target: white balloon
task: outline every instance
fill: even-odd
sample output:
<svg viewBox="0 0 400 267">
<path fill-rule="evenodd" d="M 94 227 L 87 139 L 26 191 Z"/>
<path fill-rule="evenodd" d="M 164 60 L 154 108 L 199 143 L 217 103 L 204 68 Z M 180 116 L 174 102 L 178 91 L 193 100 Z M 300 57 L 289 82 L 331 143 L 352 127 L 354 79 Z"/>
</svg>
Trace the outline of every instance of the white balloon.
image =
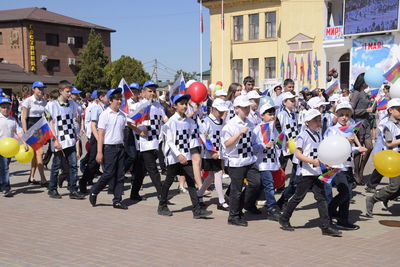
<svg viewBox="0 0 400 267">
<path fill-rule="evenodd" d="M 351 146 L 349 142 L 345 137 L 337 135 L 327 136 L 319 145 L 318 148 L 318 157 L 322 163 L 329 165 L 336 165 L 341 164 L 347 160 L 351 154 Z"/>
<path fill-rule="evenodd" d="M 398 80 L 397 82 L 392 85 L 391 84 L 390 91 L 390 97 L 393 98 L 400 98 L 400 83 Z"/>
<path fill-rule="evenodd" d="M 215 85 L 216 84 L 210 84 L 209 87 L 210 90 L 213 91 L 214 91 Z"/>
</svg>

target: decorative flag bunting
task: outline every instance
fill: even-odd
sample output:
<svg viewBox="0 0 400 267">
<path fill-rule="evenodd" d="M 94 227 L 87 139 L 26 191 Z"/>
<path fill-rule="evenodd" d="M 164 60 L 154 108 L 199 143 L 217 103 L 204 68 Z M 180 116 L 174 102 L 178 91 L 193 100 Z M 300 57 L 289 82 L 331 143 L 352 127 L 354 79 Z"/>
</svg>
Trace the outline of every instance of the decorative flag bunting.
<svg viewBox="0 0 400 267">
<path fill-rule="evenodd" d="M 145 108 L 144 108 L 143 112 L 139 112 L 135 114 L 135 115 L 131 117 L 132 120 L 136 122 L 137 125 L 139 125 L 146 120 L 148 120 L 150 116 L 150 111 L 151 105 L 149 105 Z"/>
<path fill-rule="evenodd" d="M 120 110 L 126 114 L 128 114 L 129 110 L 127 102 L 128 98 L 129 100 L 133 95 L 133 94 L 129 87 L 124 79 L 125 78 L 122 78 L 119 83 L 118 88 L 121 88 L 122 90 L 122 101 L 121 105 Z"/>
<path fill-rule="evenodd" d="M 43 146 L 49 139 L 54 138 L 54 136 L 48 123 L 45 117 L 43 117 L 38 121 L 30 128 L 26 131 L 22 137 L 22 140 L 24 140 L 26 144 L 30 145 L 34 150 L 37 150 Z"/>
<path fill-rule="evenodd" d="M 314 80 L 317 81 L 318 79 L 318 65 L 317 54 L 315 51 L 314 66 Z"/>
<path fill-rule="evenodd" d="M 285 68 L 283 56 L 282 54 L 280 69 L 281 71 L 281 75 L 282 79 L 284 79 L 284 75 L 285 71 L 284 70 Z"/>
<path fill-rule="evenodd" d="M 308 62 L 306 63 L 308 63 L 307 76 L 307 81 L 311 83 L 311 78 L 312 72 L 311 67 L 312 69 L 311 62 L 311 52 L 308 52 L 308 59 L 307 57 Z"/>
<path fill-rule="evenodd" d="M 392 67 L 383 75 L 389 82 L 394 83 L 400 78 L 400 62 L 398 62 Z"/>
<path fill-rule="evenodd" d="M 270 130 L 269 123 L 265 123 L 265 124 L 260 125 L 262 135 L 264 144 L 268 144 L 270 140 L 270 133 L 269 135 Z"/>
<path fill-rule="evenodd" d="M 384 98 L 380 100 L 379 100 L 376 108 L 378 109 L 376 110 L 385 110 L 387 106 L 388 100 Z"/>
<path fill-rule="evenodd" d="M 326 90 L 325 92 L 329 97 L 335 93 L 339 90 L 339 81 L 337 80 L 335 80 Z"/>
<path fill-rule="evenodd" d="M 300 67 L 300 80 L 303 81 L 304 81 L 305 71 L 304 62 L 303 55 L 301 56 Z"/>
<path fill-rule="evenodd" d="M 343 132 L 346 133 L 354 132 L 357 132 L 363 123 L 363 120 L 360 121 L 354 124 L 349 124 L 338 128 Z"/>
<path fill-rule="evenodd" d="M 201 134 L 200 137 L 200 142 L 204 145 L 207 150 L 213 152 L 217 152 L 216 148 L 209 137 L 206 135 Z"/>
<path fill-rule="evenodd" d="M 377 97 L 379 90 L 380 89 L 372 89 L 369 93 L 369 98 L 373 99 Z"/>
</svg>

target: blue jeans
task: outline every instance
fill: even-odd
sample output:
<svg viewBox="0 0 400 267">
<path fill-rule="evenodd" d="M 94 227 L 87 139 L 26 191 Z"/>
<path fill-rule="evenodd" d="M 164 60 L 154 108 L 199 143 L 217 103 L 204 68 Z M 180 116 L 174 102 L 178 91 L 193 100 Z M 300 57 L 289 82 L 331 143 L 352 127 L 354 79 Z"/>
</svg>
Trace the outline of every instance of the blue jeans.
<svg viewBox="0 0 400 267">
<path fill-rule="evenodd" d="M 1 177 L 0 182 L 0 190 L 3 191 L 9 191 L 11 187 L 10 188 L 9 173 L 9 166 L 11 159 L 12 158 L 8 158 L 1 156 L 0 157 L 0 173 Z"/>
<path fill-rule="evenodd" d="M 57 188 L 57 183 L 59 172 L 60 167 L 61 159 L 65 155 L 69 168 L 69 182 L 68 189 L 71 193 L 77 191 L 77 168 L 78 170 L 77 163 L 76 152 L 75 147 L 69 147 L 61 151 L 55 152 L 54 155 L 51 170 L 51 174 L 49 184 L 49 190 L 56 190 Z"/>
<path fill-rule="evenodd" d="M 324 183 L 324 184 L 325 195 L 326 199 L 328 205 L 333 199 L 332 186 L 332 184 L 328 183 Z"/>
<path fill-rule="evenodd" d="M 276 204 L 276 201 L 274 196 L 275 192 L 274 187 L 274 182 L 271 171 L 261 171 L 260 174 L 261 181 L 263 185 L 264 189 L 265 197 L 268 207 L 267 205 L 267 210 L 271 211 Z"/>
</svg>

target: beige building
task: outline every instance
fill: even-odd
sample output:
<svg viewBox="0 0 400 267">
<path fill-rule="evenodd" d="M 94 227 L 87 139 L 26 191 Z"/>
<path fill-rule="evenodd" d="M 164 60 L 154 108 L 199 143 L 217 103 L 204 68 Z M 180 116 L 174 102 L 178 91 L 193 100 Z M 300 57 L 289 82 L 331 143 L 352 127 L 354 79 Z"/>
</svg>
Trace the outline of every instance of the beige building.
<svg viewBox="0 0 400 267">
<path fill-rule="evenodd" d="M 211 73 L 211 83 L 222 80 L 226 89 L 231 82 L 242 82 L 244 77 L 249 75 L 255 78 L 257 86 L 262 90 L 275 81 L 290 77 L 295 80 L 297 89 L 305 86 L 324 87 L 326 79 L 326 66 L 323 46 L 324 30 L 326 23 L 326 4 L 324 0 L 317 1 L 289 0 L 282 1 L 274 0 L 203 0 L 203 5 L 210 10 Z M 307 80 L 308 56 L 311 56 L 311 80 Z M 221 17 L 222 1 L 224 13 L 224 30 L 222 30 Z M 301 58 L 303 58 L 304 66 L 304 76 L 301 80 Z M 315 79 L 315 71 L 316 67 L 318 71 L 318 79 Z M 287 67 L 290 60 L 290 69 Z M 284 65 L 282 69 L 282 60 Z"/>
</svg>

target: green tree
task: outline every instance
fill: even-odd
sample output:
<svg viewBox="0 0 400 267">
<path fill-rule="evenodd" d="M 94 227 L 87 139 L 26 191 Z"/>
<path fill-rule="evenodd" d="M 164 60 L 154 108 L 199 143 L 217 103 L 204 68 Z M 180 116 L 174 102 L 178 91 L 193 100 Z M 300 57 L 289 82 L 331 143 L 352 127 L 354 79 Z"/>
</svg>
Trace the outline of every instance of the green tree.
<svg viewBox="0 0 400 267">
<path fill-rule="evenodd" d="M 93 29 L 92 28 L 89 34 L 88 41 L 84 48 L 80 51 L 79 55 L 80 59 L 77 63 L 78 70 L 79 70 L 74 80 L 74 85 L 81 90 L 85 92 L 92 91 L 105 86 L 105 81 L 104 68 L 108 62 L 108 57 L 104 53 L 104 47 L 102 38 L 100 34 Z"/>
<path fill-rule="evenodd" d="M 177 80 L 181 73 L 182 73 L 185 81 L 186 82 L 190 80 L 196 80 L 198 74 L 195 72 L 186 72 L 181 69 L 180 70 L 179 69 L 175 75 L 174 80 Z"/>
<path fill-rule="evenodd" d="M 108 63 L 105 68 L 105 72 L 106 84 L 109 88 L 113 88 L 117 87 L 121 79 L 124 78 L 128 84 L 132 82 L 136 82 L 142 85 L 145 81 L 150 80 L 150 75 L 145 71 L 141 62 L 135 59 L 128 56 L 122 55 L 118 60 Z"/>
</svg>

